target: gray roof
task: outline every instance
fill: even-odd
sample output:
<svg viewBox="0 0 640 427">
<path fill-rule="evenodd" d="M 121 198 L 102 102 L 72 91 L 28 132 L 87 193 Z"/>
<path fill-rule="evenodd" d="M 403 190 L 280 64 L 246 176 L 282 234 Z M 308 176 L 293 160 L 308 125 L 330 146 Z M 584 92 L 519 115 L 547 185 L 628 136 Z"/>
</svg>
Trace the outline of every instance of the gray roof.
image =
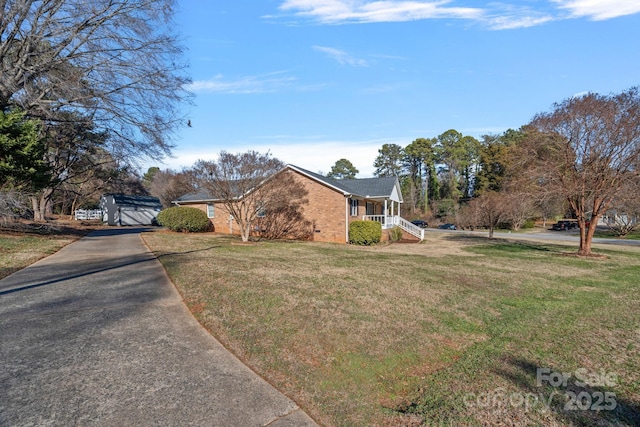
<svg viewBox="0 0 640 427">
<path fill-rule="evenodd" d="M 162 208 L 162 205 L 160 201 L 157 197 L 147 196 L 132 195 L 118 194 L 106 194 L 103 196 L 112 196 L 116 205 L 123 207 L 153 208 Z"/>
<path fill-rule="evenodd" d="M 293 165 L 288 165 L 286 167 L 294 170 L 336 190 L 341 192 L 346 195 L 365 198 L 383 198 L 388 197 L 393 193 L 395 185 L 399 185 L 396 177 L 386 177 L 355 179 L 343 179 L 339 180 L 321 175 Z M 177 203 L 184 202 L 203 202 L 216 200 L 212 196 L 205 191 L 196 192 L 184 195 L 173 201 Z"/>
<path fill-rule="evenodd" d="M 204 191 L 199 191 L 201 192 L 198 192 L 186 194 L 180 197 L 173 201 L 174 202 L 191 202 L 210 201 L 212 200 L 212 196 L 208 194 L 208 193 Z"/>
<path fill-rule="evenodd" d="M 340 180 L 328 177 L 300 168 L 296 166 L 290 165 L 293 169 L 311 177 L 318 181 L 338 189 L 345 193 L 350 195 L 369 198 L 384 197 L 391 195 L 397 182 L 397 177 L 384 177 L 356 179 L 342 179 Z"/>
</svg>

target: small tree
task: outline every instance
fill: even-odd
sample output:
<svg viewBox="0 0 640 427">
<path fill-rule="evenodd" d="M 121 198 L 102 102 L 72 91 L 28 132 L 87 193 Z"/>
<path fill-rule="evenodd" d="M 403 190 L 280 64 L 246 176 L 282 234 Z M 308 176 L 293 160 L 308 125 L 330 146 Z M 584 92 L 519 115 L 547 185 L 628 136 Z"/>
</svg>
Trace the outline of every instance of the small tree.
<svg viewBox="0 0 640 427">
<path fill-rule="evenodd" d="M 232 154 L 222 150 L 217 161 L 198 161 L 194 169 L 195 175 L 201 187 L 207 191 L 212 197 L 224 205 L 226 209 L 239 225 L 242 241 L 248 241 L 253 231 L 257 219 L 264 216 L 268 216 L 270 212 L 277 212 L 284 204 L 302 202 L 307 192 L 301 183 L 290 173 L 284 173 L 284 162 L 272 157 L 270 153 L 262 154 L 252 150 L 241 154 Z"/>
<path fill-rule="evenodd" d="M 462 216 L 469 225 L 473 227 L 486 227 L 489 231 L 489 238 L 493 238 L 495 228 L 506 219 L 508 208 L 508 198 L 503 194 L 491 191 L 487 191 L 480 196 L 470 201 L 465 207 Z"/>
<path fill-rule="evenodd" d="M 502 220 L 508 222 L 513 230 L 519 230 L 528 220 L 532 218 L 535 207 L 535 201 L 529 194 L 520 192 L 510 192 L 502 194 L 503 200 L 502 206 L 503 214 Z"/>
</svg>

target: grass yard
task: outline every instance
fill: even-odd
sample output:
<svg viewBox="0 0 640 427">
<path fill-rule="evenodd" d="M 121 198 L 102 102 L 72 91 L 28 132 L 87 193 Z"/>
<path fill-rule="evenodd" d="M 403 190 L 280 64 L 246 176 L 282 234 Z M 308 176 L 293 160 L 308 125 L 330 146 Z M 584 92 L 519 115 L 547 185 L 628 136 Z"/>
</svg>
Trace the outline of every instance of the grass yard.
<svg viewBox="0 0 640 427">
<path fill-rule="evenodd" d="M 57 219 L 44 223 L 37 223 L 25 221 L 13 222 L 2 221 L 0 225 L 0 279 L 33 263 L 38 260 L 54 253 L 63 247 L 103 226 L 97 221 L 78 221 Z"/>
<path fill-rule="evenodd" d="M 565 255 L 574 247 L 513 242 L 433 233 L 424 244 L 360 247 L 314 243 L 265 242 L 241 245 L 234 237 L 160 232 L 144 234 L 144 239 L 161 260 L 195 316 L 208 330 L 251 367 L 295 401 L 324 426 L 411 425 L 638 425 L 640 421 L 640 253 L 636 250 L 600 250 L 608 259 L 587 260 Z"/>
<path fill-rule="evenodd" d="M 23 234 L 24 235 L 15 234 L 0 234 L 0 279 L 33 263 L 38 260 L 56 252 L 61 248 L 72 242 L 75 238 L 59 236 L 57 237 Z"/>
</svg>

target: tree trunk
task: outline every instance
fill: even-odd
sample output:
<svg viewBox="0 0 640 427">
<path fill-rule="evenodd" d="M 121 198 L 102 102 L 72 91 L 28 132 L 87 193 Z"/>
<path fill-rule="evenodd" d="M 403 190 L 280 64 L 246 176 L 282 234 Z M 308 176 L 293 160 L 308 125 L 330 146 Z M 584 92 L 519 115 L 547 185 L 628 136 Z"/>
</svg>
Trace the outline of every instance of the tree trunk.
<svg viewBox="0 0 640 427">
<path fill-rule="evenodd" d="M 250 231 L 250 223 L 249 223 L 242 226 L 240 226 L 241 236 L 242 243 L 243 242 L 247 242 L 249 241 Z"/>
<path fill-rule="evenodd" d="M 599 216 L 592 217 L 592 218 L 587 229 L 586 225 L 586 221 L 579 221 L 580 233 L 580 245 L 579 249 L 578 254 L 584 256 L 588 256 L 592 254 L 592 240 L 596 230 Z"/>
<path fill-rule="evenodd" d="M 427 170 L 425 174 L 425 183 L 423 191 L 424 191 L 423 209 L 423 213 L 426 214 L 429 212 L 429 192 L 430 188 L 429 187 L 430 175 Z"/>
<path fill-rule="evenodd" d="M 53 193 L 53 189 L 44 189 L 38 196 L 37 194 L 30 197 L 32 204 L 33 209 L 34 221 L 46 221 L 46 214 L 47 214 L 50 201 L 50 198 Z"/>
</svg>

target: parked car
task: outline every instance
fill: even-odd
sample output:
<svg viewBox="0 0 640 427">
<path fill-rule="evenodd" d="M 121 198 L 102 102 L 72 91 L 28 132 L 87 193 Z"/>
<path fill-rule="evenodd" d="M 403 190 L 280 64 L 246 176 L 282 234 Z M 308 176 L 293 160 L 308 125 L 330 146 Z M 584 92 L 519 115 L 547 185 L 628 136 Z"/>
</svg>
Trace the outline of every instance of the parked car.
<svg viewBox="0 0 640 427">
<path fill-rule="evenodd" d="M 428 223 L 426 221 L 422 220 L 413 220 L 415 221 L 411 221 L 411 223 L 421 228 L 426 228 L 428 227 Z"/>
<path fill-rule="evenodd" d="M 444 224 L 443 224 L 438 227 L 439 229 L 448 230 L 457 230 L 457 229 L 456 225 L 450 223 L 446 223 Z"/>
<path fill-rule="evenodd" d="M 579 226 L 578 225 L 576 221 L 564 220 L 562 220 L 552 225 L 552 230 L 559 231 L 564 231 L 568 230 L 575 229 Z"/>
</svg>

